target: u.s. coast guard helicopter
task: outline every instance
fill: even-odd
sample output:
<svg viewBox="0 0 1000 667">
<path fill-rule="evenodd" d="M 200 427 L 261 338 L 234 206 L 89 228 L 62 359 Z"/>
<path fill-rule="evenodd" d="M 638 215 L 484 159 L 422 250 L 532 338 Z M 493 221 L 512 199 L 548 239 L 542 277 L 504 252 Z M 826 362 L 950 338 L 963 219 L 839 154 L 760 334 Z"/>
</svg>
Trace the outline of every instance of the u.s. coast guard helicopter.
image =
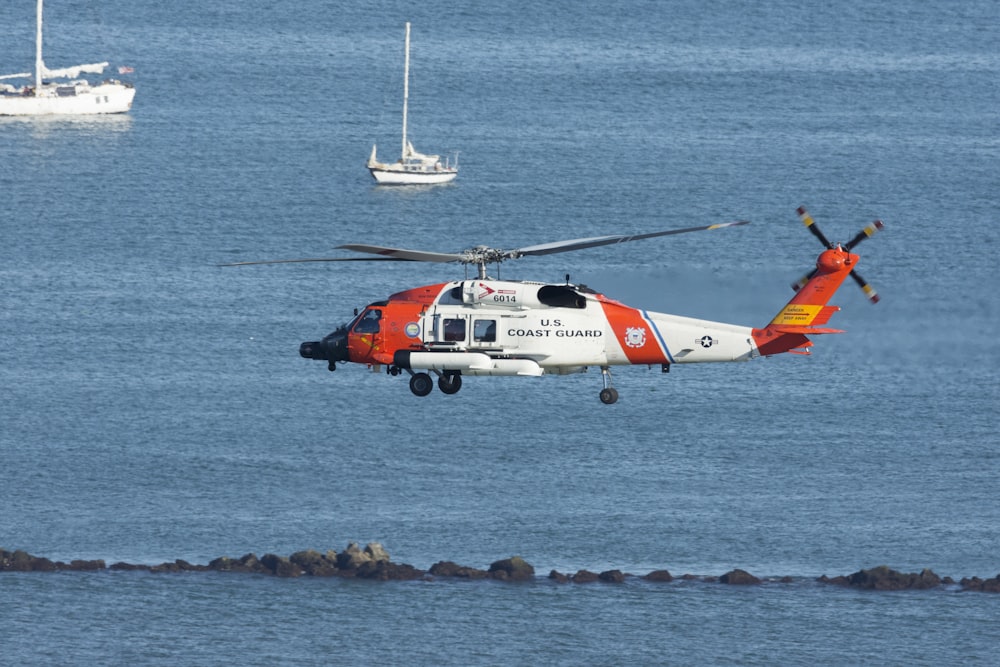
<svg viewBox="0 0 1000 667">
<path fill-rule="evenodd" d="M 757 328 L 658 313 L 630 307 L 580 285 L 497 280 L 487 276 L 486 266 L 525 256 L 545 255 L 682 233 L 744 225 L 743 221 L 639 234 L 585 238 L 505 250 L 480 246 L 457 253 L 442 253 L 359 244 L 342 245 L 337 248 L 378 255 L 369 259 L 359 257 L 242 262 L 237 265 L 284 262 L 377 260 L 458 263 L 477 266 L 477 277 L 412 288 L 372 303 L 322 340 L 301 343 L 300 356 L 327 362 L 329 370 L 335 370 L 338 362 L 353 362 L 393 376 L 408 372 L 411 393 L 426 397 L 433 389 L 435 374 L 439 389 L 446 394 L 458 393 L 465 376 L 518 376 L 565 375 L 599 367 L 604 381 L 599 400 L 608 405 L 617 402 L 618 392 L 612 385 L 610 367 L 622 365 L 659 365 L 664 373 L 674 364 L 739 361 L 786 352 L 809 354 L 809 335 L 842 332 L 824 326 L 838 307 L 826 304 L 849 275 L 860 285 L 873 303 L 879 296 L 854 270 L 860 258 L 851 252 L 857 244 L 883 227 L 875 220 L 844 245 L 830 243 L 803 208 L 798 209 L 802 221 L 826 247 L 817 260 L 815 269 L 793 285 L 797 293 L 766 326 Z"/>
</svg>

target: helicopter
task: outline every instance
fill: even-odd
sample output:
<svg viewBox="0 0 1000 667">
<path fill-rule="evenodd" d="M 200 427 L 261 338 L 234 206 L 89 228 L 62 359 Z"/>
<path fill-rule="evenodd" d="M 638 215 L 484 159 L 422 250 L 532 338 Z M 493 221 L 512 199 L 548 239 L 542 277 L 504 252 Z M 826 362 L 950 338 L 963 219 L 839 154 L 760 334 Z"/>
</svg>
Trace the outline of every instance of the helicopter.
<svg viewBox="0 0 1000 667">
<path fill-rule="evenodd" d="M 603 404 L 614 404 L 620 396 L 611 379 L 611 366 L 637 365 L 657 366 L 665 373 L 675 364 L 745 361 L 782 353 L 809 354 L 813 344 L 808 336 L 843 332 L 824 326 L 839 307 L 827 303 L 848 276 L 857 282 L 872 303 L 879 301 L 878 293 L 855 271 L 860 258 L 851 250 L 884 226 L 879 219 L 868 225 L 845 244 L 830 243 L 804 208 L 796 209 L 802 222 L 824 246 L 813 269 L 792 286 L 796 294 L 764 327 L 751 327 L 654 312 L 626 305 L 582 285 L 548 283 L 490 278 L 486 267 L 522 257 L 546 255 L 697 231 L 714 230 L 750 224 L 740 221 L 629 235 L 602 236 L 554 242 L 508 250 L 477 246 L 454 254 L 363 244 L 339 245 L 337 249 L 369 254 L 373 257 L 346 257 L 239 262 L 224 266 L 297 262 L 400 261 L 455 263 L 476 267 L 476 277 L 463 279 L 406 289 L 356 311 L 353 319 L 320 340 L 300 343 L 299 353 L 302 358 L 326 362 L 331 372 L 341 363 L 355 363 L 392 376 L 408 373 L 410 392 L 419 397 L 432 393 L 435 379 L 442 393 L 452 395 L 461 389 L 464 377 L 568 375 L 599 367 L 603 384 L 598 396 Z"/>
</svg>

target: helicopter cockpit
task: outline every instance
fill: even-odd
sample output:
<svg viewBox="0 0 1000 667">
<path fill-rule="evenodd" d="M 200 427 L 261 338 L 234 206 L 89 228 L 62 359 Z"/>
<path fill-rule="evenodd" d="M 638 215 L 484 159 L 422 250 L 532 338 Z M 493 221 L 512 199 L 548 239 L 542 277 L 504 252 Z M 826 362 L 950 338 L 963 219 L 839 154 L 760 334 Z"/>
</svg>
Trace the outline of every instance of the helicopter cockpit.
<svg viewBox="0 0 1000 667">
<path fill-rule="evenodd" d="M 380 323 L 382 316 L 382 309 L 369 306 L 358 318 L 352 329 L 353 333 L 380 333 Z"/>
</svg>

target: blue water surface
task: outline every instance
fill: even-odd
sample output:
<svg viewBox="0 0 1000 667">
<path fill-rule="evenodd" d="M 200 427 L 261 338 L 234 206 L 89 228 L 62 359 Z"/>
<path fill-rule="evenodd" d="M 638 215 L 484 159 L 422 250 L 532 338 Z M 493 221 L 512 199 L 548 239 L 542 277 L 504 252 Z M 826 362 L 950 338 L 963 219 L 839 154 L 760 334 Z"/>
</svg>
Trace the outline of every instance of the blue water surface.
<svg viewBox="0 0 1000 667">
<path fill-rule="evenodd" d="M 46 4 L 45 60 L 52 67 L 102 60 L 135 68 L 136 105 L 125 117 L 0 120 L 0 546 L 66 561 L 78 558 L 153 564 L 381 542 L 395 560 L 426 569 L 441 559 L 477 567 L 517 554 L 536 567 L 535 582 L 377 582 L 131 572 L 0 574 L 2 661 L 14 664 L 317 664 L 378 661 L 390 664 L 990 664 L 996 652 L 997 598 L 950 587 L 925 592 L 875 593 L 819 585 L 814 579 L 881 565 L 954 577 L 994 577 L 1000 569 L 1000 445 L 994 419 L 1000 400 L 995 263 L 1000 182 L 1000 9 L 988 0 L 861 3 L 630 2 L 386 3 L 260 2 L 173 3 L 52 0 Z M 402 379 L 343 364 L 334 374 L 296 352 L 349 319 L 354 309 L 405 288 L 462 277 L 461 266 L 414 264 L 300 264 L 222 268 L 233 261 L 333 256 L 336 244 L 358 242 L 452 252 L 480 244 L 509 248 L 572 238 L 749 220 L 748 226 L 518 261 L 501 267 L 501 277 L 585 283 L 619 300 L 654 310 L 760 327 L 780 309 L 821 248 L 795 216 L 800 204 L 839 242 L 878 217 L 886 230 L 859 247 L 862 274 L 883 297 L 875 307 L 850 283 L 836 296 L 838 335 L 818 337 L 811 358 L 791 355 L 746 363 L 616 371 L 617 405 L 599 403 L 600 374 L 535 378 L 469 378 L 459 395 L 414 397 Z M 430 189 L 376 188 L 363 166 L 373 143 L 387 156 L 400 146 L 403 22 L 412 21 L 409 135 L 419 151 L 459 155 L 461 172 L 454 184 Z M 26 71 L 34 60 L 34 2 L 0 5 L 0 73 Z M 561 585 L 546 579 L 550 570 L 696 573 L 689 582 Z M 739 567 L 769 581 L 739 589 L 700 581 Z"/>
</svg>

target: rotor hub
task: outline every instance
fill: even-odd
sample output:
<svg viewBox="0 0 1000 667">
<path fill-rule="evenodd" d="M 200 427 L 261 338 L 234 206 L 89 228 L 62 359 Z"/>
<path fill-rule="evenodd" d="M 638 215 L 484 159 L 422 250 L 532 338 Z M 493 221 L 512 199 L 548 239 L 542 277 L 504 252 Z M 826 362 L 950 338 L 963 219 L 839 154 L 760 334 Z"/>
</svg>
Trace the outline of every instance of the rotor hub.
<svg viewBox="0 0 1000 667">
<path fill-rule="evenodd" d="M 829 249 L 823 252 L 817 260 L 817 267 L 821 272 L 828 273 L 835 273 L 845 268 L 849 263 L 849 254 L 838 247 L 835 249 Z"/>
</svg>

